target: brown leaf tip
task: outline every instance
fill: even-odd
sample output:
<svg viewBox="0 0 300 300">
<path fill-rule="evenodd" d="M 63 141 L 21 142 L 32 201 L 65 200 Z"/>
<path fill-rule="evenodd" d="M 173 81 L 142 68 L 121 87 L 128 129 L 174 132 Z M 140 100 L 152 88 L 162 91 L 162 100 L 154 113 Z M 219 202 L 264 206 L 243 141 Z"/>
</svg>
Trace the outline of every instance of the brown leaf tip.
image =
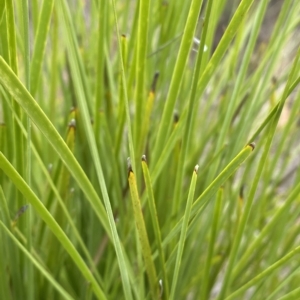
<svg viewBox="0 0 300 300">
<path fill-rule="evenodd" d="M 194 169 L 195 173 L 198 174 L 199 165 L 197 164 Z"/>
<path fill-rule="evenodd" d="M 125 34 L 121 34 L 121 37 L 126 39 L 126 35 Z"/>
<path fill-rule="evenodd" d="M 157 71 L 154 75 L 153 81 L 151 86 L 151 90 L 154 94 L 155 93 L 157 81 L 159 76 L 159 72 Z"/>
<path fill-rule="evenodd" d="M 252 148 L 252 152 L 255 148 L 256 144 L 253 142 L 248 145 Z"/>
<path fill-rule="evenodd" d="M 141 157 L 142 161 L 147 162 L 146 155 L 142 155 L 142 159 Z"/>
<path fill-rule="evenodd" d="M 239 194 L 240 198 L 242 198 L 243 200 L 244 196 L 244 186 L 243 184 L 240 188 L 240 190 Z"/>
<path fill-rule="evenodd" d="M 71 120 L 68 125 L 70 129 L 71 128 L 74 128 L 75 130 L 76 126 L 76 120 L 75 119 L 71 119 Z"/>
<path fill-rule="evenodd" d="M 162 297 L 163 291 L 163 283 L 162 279 L 159 279 L 160 293 L 160 299 Z"/>
<path fill-rule="evenodd" d="M 127 158 L 127 163 L 128 173 L 133 172 L 132 168 L 131 161 L 130 157 Z"/>
<path fill-rule="evenodd" d="M 173 119 L 175 124 L 178 123 L 179 119 L 179 113 L 175 111 L 173 117 Z"/>
</svg>

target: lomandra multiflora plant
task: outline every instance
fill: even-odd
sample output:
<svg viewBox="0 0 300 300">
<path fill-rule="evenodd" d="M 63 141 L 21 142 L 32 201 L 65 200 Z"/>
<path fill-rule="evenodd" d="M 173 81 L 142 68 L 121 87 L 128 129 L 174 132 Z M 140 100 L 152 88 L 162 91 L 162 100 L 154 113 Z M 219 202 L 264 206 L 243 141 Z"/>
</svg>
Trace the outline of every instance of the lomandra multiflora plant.
<svg viewBox="0 0 300 300">
<path fill-rule="evenodd" d="M 300 1 L 238 0 L 137 1 L 75 0 L 2 0 L 0 4 L 0 182 L 0 299 L 10 300 L 61 299 L 217 299 L 300 299 L 299 235 L 300 193 L 299 142 L 300 82 Z"/>
</svg>

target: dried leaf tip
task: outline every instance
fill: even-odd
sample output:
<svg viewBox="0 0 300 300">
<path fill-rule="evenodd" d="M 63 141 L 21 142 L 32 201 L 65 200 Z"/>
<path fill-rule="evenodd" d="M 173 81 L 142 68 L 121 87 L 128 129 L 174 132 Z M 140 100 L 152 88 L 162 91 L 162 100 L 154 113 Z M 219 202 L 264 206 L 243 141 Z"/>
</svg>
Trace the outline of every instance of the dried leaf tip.
<svg viewBox="0 0 300 300">
<path fill-rule="evenodd" d="M 121 34 L 121 37 L 126 39 L 126 35 L 125 34 Z"/>
<path fill-rule="evenodd" d="M 160 299 L 162 297 L 163 293 L 163 283 L 162 279 L 159 280 L 160 292 Z"/>
<path fill-rule="evenodd" d="M 159 72 L 157 72 L 159 71 L 155 72 L 153 80 L 151 87 L 151 91 L 154 93 L 155 93 L 157 81 L 159 76 Z"/>
<path fill-rule="evenodd" d="M 240 188 L 240 190 L 239 194 L 240 198 L 242 198 L 243 200 L 244 196 L 244 186 L 243 184 Z"/>
<path fill-rule="evenodd" d="M 248 145 L 252 148 L 252 152 L 255 148 L 256 144 L 253 142 Z"/>
<path fill-rule="evenodd" d="M 24 214 L 29 207 L 29 205 L 27 204 L 23 206 L 22 206 L 16 214 L 14 220 L 15 221 L 23 214 Z"/>
<path fill-rule="evenodd" d="M 142 158 L 141 158 L 143 162 L 147 162 L 146 157 L 146 155 L 142 155 Z"/>
<path fill-rule="evenodd" d="M 198 174 L 199 165 L 197 164 L 194 169 L 195 173 Z"/>
<path fill-rule="evenodd" d="M 173 117 L 174 122 L 175 124 L 178 123 L 179 119 L 179 113 L 176 111 L 175 110 Z"/>
<path fill-rule="evenodd" d="M 127 163 L 128 173 L 133 172 L 132 168 L 131 161 L 130 157 L 127 158 Z"/>
<path fill-rule="evenodd" d="M 76 128 L 76 121 L 74 118 L 70 120 L 69 125 L 68 123 L 69 128 Z"/>
</svg>

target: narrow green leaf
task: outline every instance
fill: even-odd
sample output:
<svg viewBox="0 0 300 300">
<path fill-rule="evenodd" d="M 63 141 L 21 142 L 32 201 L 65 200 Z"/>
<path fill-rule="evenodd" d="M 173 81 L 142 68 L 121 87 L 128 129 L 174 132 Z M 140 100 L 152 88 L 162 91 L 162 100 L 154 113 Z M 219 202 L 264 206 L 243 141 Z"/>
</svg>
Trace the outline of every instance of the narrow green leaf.
<svg viewBox="0 0 300 300">
<path fill-rule="evenodd" d="M 23 108 L 32 120 L 40 130 L 42 132 L 66 165 L 82 190 L 83 190 L 95 211 L 98 217 L 109 236 L 111 235 L 105 210 L 94 188 L 72 153 L 62 138 L 39 106 L 16 76 L 5 62 L 1 56 L 0 58 L 0 81 L 3 86 Z"/>
<path fill-rule="evenodd" d="M 284 91 L 277 111 L 270 125 L 266 144 L 261 158 L 248 196 L 243 214 L 241 218 L 240 225 L 237 231 L 230 254 L 229 258 L 229 262 L 225 273 L 222 287 L 219 296 L 219 300 L 223 299 L 226 295 L 231 283 L 232 279 L 232 274 L 234 265 L 238 252 L 239 247 L 241 242 L 245 227 L 249 217 L 256 190 L 262 174 L 271 145 L 280 116 L 285 102 L 288 94 L 289 88 L 293 81 L 295 74 L 298 61 L 300 54 L 300 47 L 294 62 L 293 67 L 289 75 L 289 78 Z"/>
<path fill-rule="evenodd" d="M 221 209 L 223 197 L 223 188 L 220 188 L 217 197 L 216 201 L 214 205 L 214 209 L 212 225 L 210 238 L 209 242 L 208 251 L 207 257 L 205 263 L 203 275 L 203 282 L 201 286 L 201 299 L 208 299 L 209 295 L 208 291 L 210 279 L 210 271 L 212 262 L 212 258 L 214 253 L 216 243 L 217 231 L 219 222 L 220 224 Z"/>
<path fill-rule="evenodd" d="M 196 165 L 194 170 L 193 172 L 192 179 L 189 191 L 186 207 L 183 219 L 180 237 L 178 244 L 178 247 L 176 261 L 175 266 L 171 288 L 170 299 L 174 299 L 178 280 L 181 263 L 184 248 L 188 227 L 188 223 L 190 218 L 192 207 L 194 196 L 196 185 L 197 175 L 198 169 L 198 165 Z"/>
<path fill-rule="evenodd" d="M 105 295 L 89 269 L 86 265 L 84 261 L 76 249 L 67 236 L 49 212 L 42 203 L 32 191 L 9 162 L 0 151 L 0 167 L 6 174 L 24 196 L 34 208 L 39 215 L 44 221 L 63 246 L 79 269 L 84 277 L 91 283 L 95 294 L 100 299 L 106 299 Z"/>
<path fill-rule="evenodd" d="M 145 100 L 146 100 L 144 84 L 145 78 L 146 60 L 148 41 L 149 14 L 150 4 L 150 0 L 141 0 L 139 3 L 138 26 L 137 45 L 137 49 L 136 54 L 137 58 L 136 69 L 136 87 L 135 102 L 136 106 L 135 113 L 135 120 L 134 131 L 135 135 L 134 138 L 136 147 L 134 148 L 138 151 L 141 151 L 141 137 L 142 130 L 141 126 L 144 115 Z"/>
<path fill-rule="evenodd" d="M 226 181 L 236 170 L 249 156 L 252 152 L 254 148 L 254 144 L 250 144 L 245 147 L 223 170 L 207 188 L 201 194 L 194 202 L 192 206 L 191 216 L 190 219 L 194 218 L 196 221 L 197 216 L 201 213 L 207 204 L 210 199 L 216 194 L 218 190 Z M 167 236 L 163 242 L 164 246 L 170 242 L 177 234 L 181 229 L 183 221 L 183 217 L 182 217 Z"/>
<path fill-rule="evenodd" d="M 151 257 L 151 250 L 149 242 L 146 228 L 141 205 L 137 189 L 136 179 L 131 167 L 130 159 L 129 158 L 128 167 L 128 179 L 130 190 L 133 209 L 136 226 L 139 238 L 141 245 L 141 249 L 145 264 L 145 266 L 151 288 L 152 298 L 155 299 L 159 296 L 158 290 L 158 279 L 156 273 L 155 267 L 153 261 Z"/>
<path fill-rule="evenodd" d="M 164 252 L 163 252 L 161 236 L 161 232 L 157 215 L 157 212 L 155 203 L 153 190 L 152 186 L 151 179 L 146 161 L 146 157 L 144 154 L 142 157 L 142 166 L 147 192 L 150 212 L 152 223 L 154 230 L 156 241 L 156 245 L 157 245 L 162 277 L 162 284 L 163 298 L 165 299 L 169 299 L 169 287 L 168 278 L 166 272 Z"/>
<path fill-rule="evenodd" d="M 54 0 L 44 0 L 42 6 L 39 18 L 37 32 L 34 40 L 34 44 L 32 57 L 30 69 L 30 90 L 32 95 L 35 96 L 40 80 L 41 69 L 44 57 L 47 38 L 49 31 L 51 15 L 53 10 Z"/>
<path fill-rule="evenodd" d="M 29 15 L 28 0 L 22 0 L 22 18 L 23 30 L 22 34 L 24 45 L 24 55 L 25 77 L 25 84 L 27 89 L 30 90 L 30 45 L 29 22 Z M 29 187 L 31 184 L 32 165 L 31 158 L 31 149 L 30 145 L 31 137 L 31 122 L 29 117 L 27 115 L 27 127 L 28 137 L 26 147 L 26 177 Z M 30 250 L 32 246 L 32 235 L 30 229 L 32 225 L 32 216 L 30 210 L 26 216 L 26 220 L 25 220 L 27 227 L 26 233 L 28 250 Z M 29 282 L 34 282 L 34 274 L 33 265 L 29 261 L 25 261 L 25 265 L 28 281 Z M 26 292 L 26 298 L 29 300 L 34 300 L 35 296 L 34 291 L 34 286 L 30 284 Z"/>
<path fill-rule="evenodd" d="M 5 232 L 21 250 L 27 257 L 36 267 L 43 275 L 49 282 L 59 293 L 64 299 L 68 299 L 71 300 L 74 298 L 68 293 L 63 288 L 55 279 L 34 257 L 16 238 L 5 225 L 0 219 L 0 224 L 2 228 L 3 232 Z"/>
<path fill-rule="evenodd" d="M 182 38 L 181 43 L 173 73 L 166 101 L 161 119 L 154 150 L 153 151 L 153 160 L 156 161 L 169 134 L 172 124 L 173 112 L 174 108 L 179 92 L 187 60 L 189 55 L 193 40 L 195 29 L 197 24 L 201 6 L 202 4 L 202 0 L 192 0 L 189 11 L 189 14 L 185 26 Z"/>
<path fill-rule="evenodd" d="M 68 40 L 67 47 L 73 79 L 75 83 L 75 90 L 77 97 L 79 107 L 83 117 L 82 119 L 85 132 L 96 171 L 98 181 L 103 197 L 105 207 L 112 235 L 111 236 L 114 244 L 120 271 L 126 299 L 131 299 L 131 289 L 129 279 L 129 266 L 125 260 L 125 256 L 117 230 L 114 217 L 102 168 L 94 134 L 90 120 L 91 120 L 89 112 L 88 103 L 89 96 L 86 90 L 86 82 L 83 68 L 83 64 L 80 58 L 78 47 L 72 20 L 66 1 L 62 1 L 60 4 L 61 18 L 64 24 L 64 28 L 67 40 Z"/>
<path fill-rule="evenodd" d="M 265 278 L 270 274 L 283 265 L 297 254 L 300 252 L 300 245 L 286 255 L 275 263 L 273 264 L 261 273 L 252 279 L 236 291 L 224 299 L 228 300 L 236 298 L 238 296 L 244 292 L 249 288 L 254 285 L 258 283 Z"/>
</svg>

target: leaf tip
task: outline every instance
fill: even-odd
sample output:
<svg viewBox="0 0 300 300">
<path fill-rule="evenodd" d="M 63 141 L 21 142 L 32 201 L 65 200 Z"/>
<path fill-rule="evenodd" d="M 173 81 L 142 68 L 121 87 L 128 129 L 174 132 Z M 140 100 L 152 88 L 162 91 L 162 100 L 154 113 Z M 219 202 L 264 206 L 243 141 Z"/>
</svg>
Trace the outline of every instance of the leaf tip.
<svg viewBox="0 0 300 300">
<path fill-rule="evenodd" d="M 253 142 L 248 145 L 252 148 L 252 152 L 255 148 L 256 144 Z"/>
<path fill-rule="evenodd" d="M 155 93 L 157 82 L 159 75 L 159 71 L 156 71 L 154 75 L 154 76 L 151 87 L 151 92 Z"/>
<path fill-rule="evenodd" d="M 239 195 L 239 196 L 242 200 L 244 197 L 244 186 L 243 184 L 240 188 Z"/>
<path fill-rule="evenodd" d="M 177 124 L 179 120 L 179 114 L 176 110 L 174 113 L 173 119 L 175 124 Z"/>
<path fill-rule="evenodd" d="M 69 128 L 73 128 L 76 129 L 76 121 L 74 118 L 70 120 L 69 125 L 68 123 Z"/>
<path fill-rule="evenodd" d="M 163 293 L 163 283 L 162 279 L 159 279 L 160 293 L 160 299 L 162 297 Z"/>
<path fill-rule="evenodd" d="M 127 162 L 128 176 L 129 174 L 129 173 L 133 172 L 132 167 L 131 161 L 130 157 L 127 158 Z"/>
</svg>

